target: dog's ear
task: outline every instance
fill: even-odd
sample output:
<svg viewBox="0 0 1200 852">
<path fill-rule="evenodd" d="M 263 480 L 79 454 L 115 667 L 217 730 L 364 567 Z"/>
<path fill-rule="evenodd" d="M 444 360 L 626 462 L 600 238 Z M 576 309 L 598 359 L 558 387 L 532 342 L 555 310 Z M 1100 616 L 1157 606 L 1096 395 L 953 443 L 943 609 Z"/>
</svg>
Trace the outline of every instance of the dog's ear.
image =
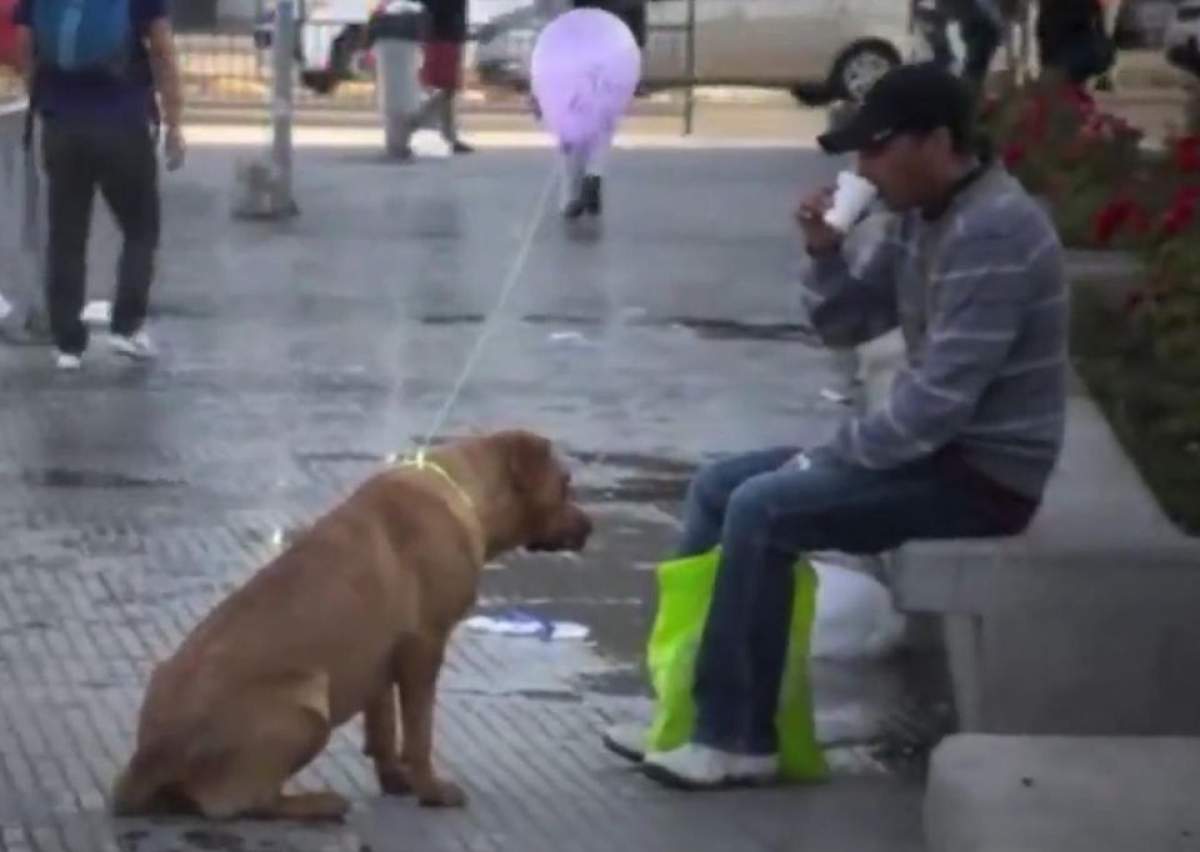
<svg viewBox="0 0 1200 852">
<path fill-rule="evenodd" d="M 508 445 L 508 461 L 511 480 L 519 491 L 534 491 L 545 479 L 554 464 L 553 447 L 551 441 L 532 432 L 520 430 L 507 433 L 505 437 Z"/>
</svg>

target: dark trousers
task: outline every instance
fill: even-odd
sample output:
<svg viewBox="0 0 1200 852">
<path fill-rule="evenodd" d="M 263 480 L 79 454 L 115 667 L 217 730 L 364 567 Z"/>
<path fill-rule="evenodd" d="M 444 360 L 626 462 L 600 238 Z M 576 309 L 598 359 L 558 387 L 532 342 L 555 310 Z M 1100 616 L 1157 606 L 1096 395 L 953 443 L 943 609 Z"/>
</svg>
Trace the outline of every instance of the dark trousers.
<svg viewBox="0 0 1200 852">
<path fill-rule="evenodd" d="M 722 549 L 716 582 L 697 659 L 694 692 L 698 713 L 695 741 L 737 753 L 770 754 L 778 750 L 774 720 L 787 657 L 794 588 L 794 565 L 799 555 L 832 549 L 854 553 L 878 553 L 910 540 L 997 536 L 1017 532 L 1028 523 L 1033 504 L 1019 514 L 1008 512 L 964 470 L 953 468 L 931 458 L 886 471 L 861 469 L 826 459 L 805 468 L 796 463 L 798 448 L 786 447 L 736 455 L 703 467 L 689 486 L 679 556 L 700 555 L 720 543 Z"/>
<path fill-rule="evenodd" d="M 111 328 L 115 334 L 130 335 L 139 330 L 145 321 L 160 232 L 160 204 L 155 140 L 148 124 L 136 122 L 111 122 L 48 117 L 43 123 L 43 154 L 48 186 L 49 220 L 47 302 L 52 334 L 59 351 L 79 355 L 87 348 L 88 331 L 80 316 L 86 299 L 86 260 L 94 194 L 98 187 L 123 233 L 124 243 L 120 257 Z"/>
</svg>

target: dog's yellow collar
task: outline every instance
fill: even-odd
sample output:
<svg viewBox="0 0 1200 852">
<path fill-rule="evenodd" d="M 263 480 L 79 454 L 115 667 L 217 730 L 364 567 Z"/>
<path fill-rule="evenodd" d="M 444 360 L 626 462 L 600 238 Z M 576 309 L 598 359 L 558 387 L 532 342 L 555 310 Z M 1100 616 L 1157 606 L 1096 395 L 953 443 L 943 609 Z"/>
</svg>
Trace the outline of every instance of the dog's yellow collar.
<svg viewBox="0 0 1200 852">
<path fill-rule="evenodd" d="M 468 508 L 474 512 L 475 504 L 471 496 L 453 477 L 446 469 L 426 456 L 425 451 L 421 450 L 414 455 L 400 460 L 398 464 L 403 467 L 412 467 L 418 470 L 430 471 L 439 476 L 451 487 Z"/>
</svg>

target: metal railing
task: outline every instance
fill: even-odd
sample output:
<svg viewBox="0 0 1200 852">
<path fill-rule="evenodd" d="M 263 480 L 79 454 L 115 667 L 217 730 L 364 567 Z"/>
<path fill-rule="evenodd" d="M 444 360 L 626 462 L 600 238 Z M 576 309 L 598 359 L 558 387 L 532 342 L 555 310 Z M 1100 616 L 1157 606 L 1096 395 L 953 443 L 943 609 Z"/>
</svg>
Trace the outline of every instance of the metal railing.
<svg viewBox="0 0 1200 852">
<path fill-rule="evenodd" d="M 186 97 L 190 106 L 226 108 L 261 107 L 267 103 L 272 84 L 268 29 L 245 22 L 207 32 L 187 32 L 176 36 Z M 297 41 L 297 61 L 300 85 L 296 88 L 296 108 L 300 111 L 356 111 L 375 109 L 374 58 L 365 41 L 365 26 L 359 21 L 311 20 L 303 23 Z M 638 111 L 675 113 L 686 107 L 690 110 L 690 91 L 685 82 L 693 77 L 694 52 L 689 34 L 694 23 L 690 20 L 674 25 L 652 25 L 647 32 L 648 42 L 659 57 L 669 57 L 670 79 L 657 81 L 678 89 L 635 106 Z M 495 48 L 468 41 L 464 49 L 464 110 L 500 112 L 526 108 L 519 85 L 492 77 L 476 60 L 482 54 L 495 53 Z M 505 29 L 504 55 L 526 63 L 539 31 L 539 24 Z"/>
<path fill-rule="evenodd" d="M 176 38 L 185 95 L 190 106 L 264 106 L 268 101 L 272 85 L 270 44 L 262 38 L 268 30 L 245 29 L 179 34 Z M 369 65 L 360 64 L 367 54 L 350 58 L 344 67 L 331 68 L 328 53 L 322 55 L 318 49 L 334 50 L 334 43 L 358 49 L 358 41 L 354 34 L 362 28 L 355 24 L 334 22 L 307 23 L 298 48 L 302 85 L 295 90 L 298 108 L 346 109 L 359 110 L 373 107 L 374 87 Z"/>
</svg>

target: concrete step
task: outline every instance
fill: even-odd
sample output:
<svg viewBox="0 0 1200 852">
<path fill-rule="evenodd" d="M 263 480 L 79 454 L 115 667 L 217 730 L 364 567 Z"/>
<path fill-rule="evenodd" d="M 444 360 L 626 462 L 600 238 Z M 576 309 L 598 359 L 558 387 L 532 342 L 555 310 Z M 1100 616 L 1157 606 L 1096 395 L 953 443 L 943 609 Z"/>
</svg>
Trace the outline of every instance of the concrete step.
<svg viewBox="0 0 1200 852">
<path fill-rule="evenodd" d="M 1180 852 L 1200 850 L 1200 738 L 1082 738 L 966 735 L 947 738 L 934 753 L 924 808 L 927 852 L 1129 852 L 1133 850 Z"/>
</svg>

